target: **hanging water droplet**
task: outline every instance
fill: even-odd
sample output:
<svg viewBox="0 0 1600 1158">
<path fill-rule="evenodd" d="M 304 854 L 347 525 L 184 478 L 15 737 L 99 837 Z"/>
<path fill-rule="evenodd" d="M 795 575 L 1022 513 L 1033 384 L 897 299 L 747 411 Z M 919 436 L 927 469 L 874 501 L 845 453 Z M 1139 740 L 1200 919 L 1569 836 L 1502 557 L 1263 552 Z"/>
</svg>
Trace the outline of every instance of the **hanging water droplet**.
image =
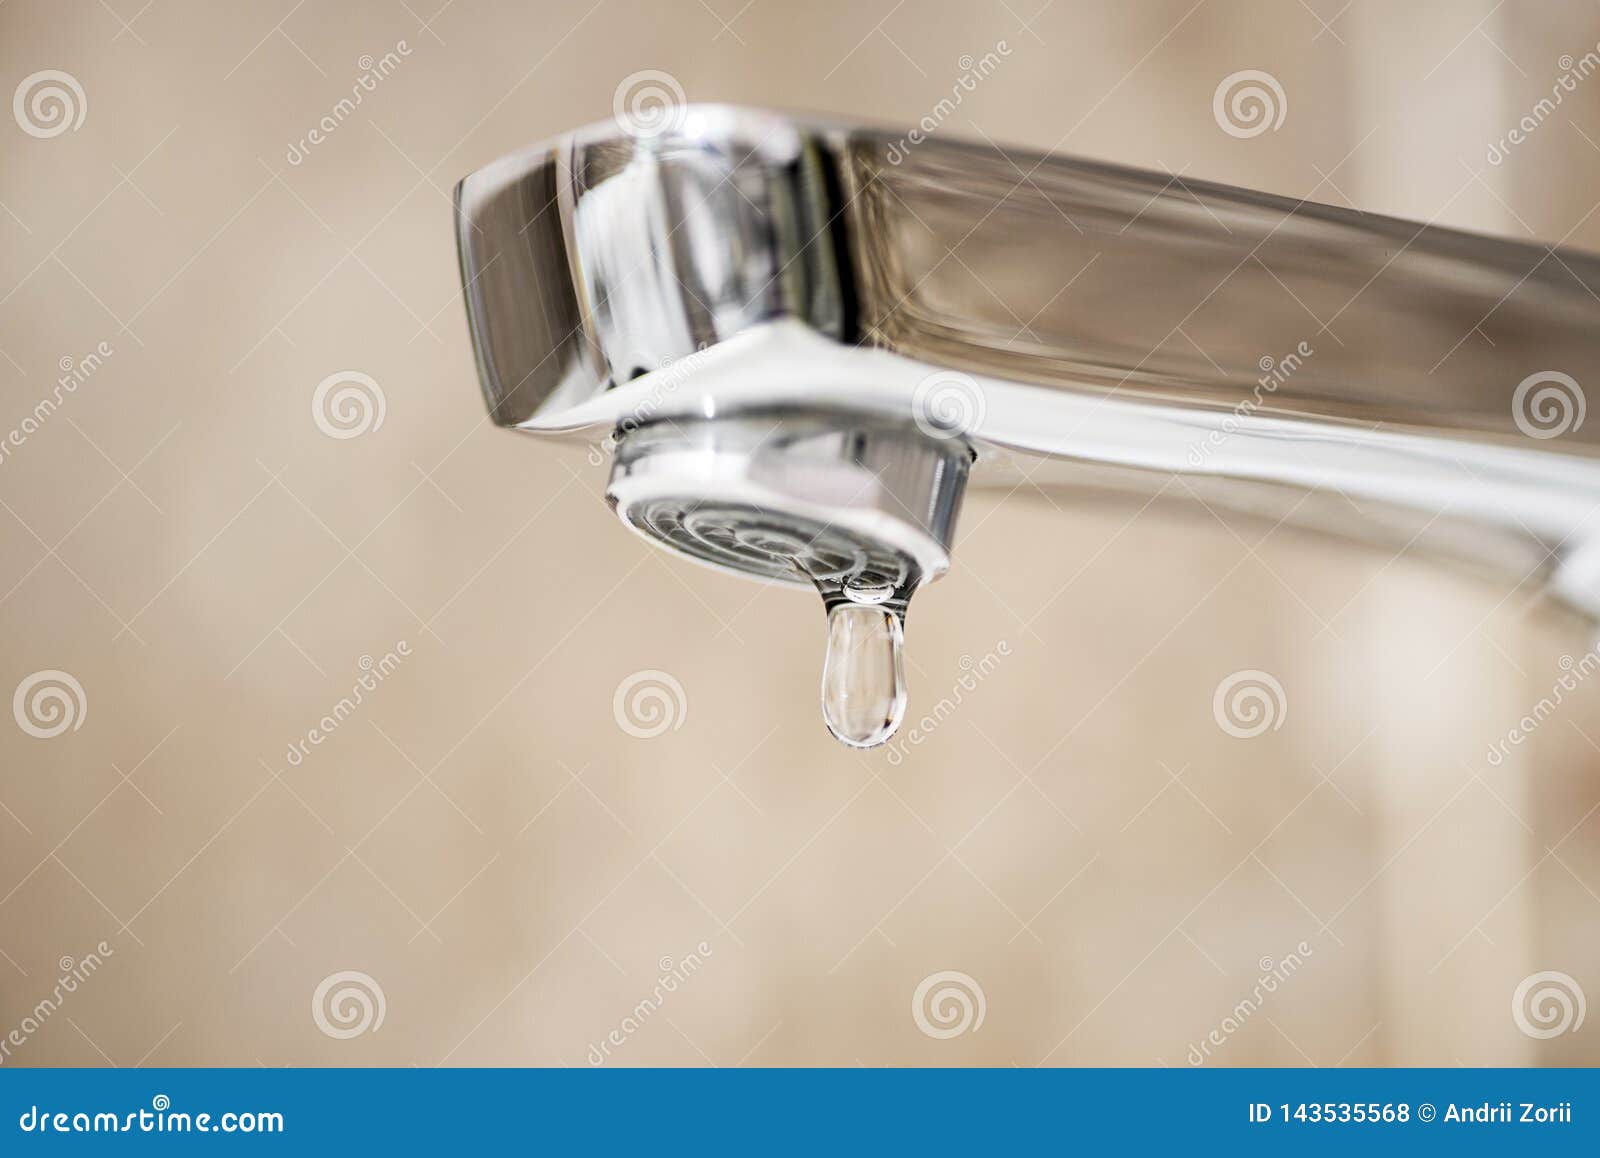
<svg viewBox="0 0 1600 1158">
<path fill-rule="evenodd" d="M 868 571 L 847 579 L 842 586 L 843 595 L 853 603 L 864 604 L 881 604 L 890 598 L 895 592 L 894 584 L 876 573 Z"/>
<path fill-rule="evenodd" d="M 831 733 L 842 742 L 855 748 L 870 748 L 886 742 L 899 727 L 907 702 L 903 657 L 903 601 L 896 607 L 877 602 L 843 601 L 829 608 L 827 649 L 822 680 L 821 698 L 824 720 Z"/>
</svg>

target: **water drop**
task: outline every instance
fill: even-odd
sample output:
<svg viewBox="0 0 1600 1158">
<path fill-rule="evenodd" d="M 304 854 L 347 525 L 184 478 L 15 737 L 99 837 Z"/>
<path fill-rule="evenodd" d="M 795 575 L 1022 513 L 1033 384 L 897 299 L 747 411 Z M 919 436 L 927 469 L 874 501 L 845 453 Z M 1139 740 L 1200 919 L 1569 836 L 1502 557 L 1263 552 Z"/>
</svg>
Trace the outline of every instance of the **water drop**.
<svg viewBox="0 0 1600 1158">
<path fill-rule="evenodd" d="M 861 604 L 880 604 L 890 599 L 895 593 L 895 585 L 887 579 L 872 572 L 864 572 L 846 580 L 842 587 L 842 594 L 851 602 Z"/>
<path fill-rule="evenodd" d="M 903 601 L 898 606 L 845 600 L 832 605 L 828 613 L 828 637 L 821 692 L 822 711 L 827 727 L 838 740 L 854 748 L 870 748 L 885 743 L 899 727 L 907 702 L 903 657 Z"/>
</svg>

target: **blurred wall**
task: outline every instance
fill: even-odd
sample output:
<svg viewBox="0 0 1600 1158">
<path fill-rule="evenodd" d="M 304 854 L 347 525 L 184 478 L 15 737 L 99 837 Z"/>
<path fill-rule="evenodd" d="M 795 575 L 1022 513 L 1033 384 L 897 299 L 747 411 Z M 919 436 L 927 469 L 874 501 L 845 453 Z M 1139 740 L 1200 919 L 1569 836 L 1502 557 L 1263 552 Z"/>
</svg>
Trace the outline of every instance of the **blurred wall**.
<svg viewBox="0 0 1600 1158">
<path fill-rule="evenodd" d="M 0 78 L 66 93 L 66 131 L 24 101 L 0 130 L 0 430 L 20 430 L 65 376 L 74 384 L 0 461 L 0 689 L 27 692 L 0 731 L 0 1035 L 3 1064 L 1315 1064 L 1600 1062 L 1600 1030 L 1573 1003 L 1600 988 L 1600 716 L 1587 683 L 1498 764 L 1486 756 L 1590 645 L 1529 583 L 1507 591 L 1400 556 L 1184 506 L 1022 491 L 969 497 L 952 575 L 920 597 L 910 634 L 913 715 L 961 689 L 961 708 L 918 746 L 858 755 L 829 741 L 816 714 L 823 618 L 814 598 L 708 572 L 645 549 L 604 511 L 603 474 L 582 453 L 495 430 L 484 419 L 459 303 L 448 194 L 457 177 L 521 145 L 610 115 L 619 86 L 644 69 L 667 73 L 691 100 L 743 102 L 912 124 L 952 91 L 969 58 L 1009 51 L 939 133 L 1069 152 L 1548 243 L 1600 247 L 1600 81 L 1589 77 L 1496 164 L 1490 150 L 1600 39 L 1600 12 L 1580 3 L 1099 3 L 453 2 L 12 0 L 0 8 Z M 1281 129 L 1242 139 L 1220 130 L 1212 94 L 1240 69 L 1270 72 L 1288 104 Z M 1219 726 L 1212 697 L 1233 673 L 1258 670 L 1278 681 L 1277 727 L 1244 739 Z M 316 407 L 318 384 L 349 370 L 369 378 L 357 437 Z M 613 707 L 631 675 L 670 676 L 662 734 Z M 362 703 L 313 747 L 305 737 L 360 685 Z M 357 89 L 363 97 L 319 143 L 306 135 Z"/>
</svg>

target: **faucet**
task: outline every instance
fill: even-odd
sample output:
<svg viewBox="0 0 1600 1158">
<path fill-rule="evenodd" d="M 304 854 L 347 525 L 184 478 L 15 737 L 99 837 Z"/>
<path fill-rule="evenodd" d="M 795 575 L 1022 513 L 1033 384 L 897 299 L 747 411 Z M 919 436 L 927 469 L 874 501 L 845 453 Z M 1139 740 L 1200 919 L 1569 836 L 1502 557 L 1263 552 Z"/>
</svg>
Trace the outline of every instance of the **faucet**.
<svg viewBox="0 0 1600 1158">
<path fill-rule="evenodd" d="M 870 748 L 892 736 L 908 703 L 902 654 L 906 609 L 917 588 L 946 572 L 965 487 L 1043 487 L 1155 496 L 1179 478 L 1183 495 L 1222 508 L 1426 552 L 1521 582 L 1533 578 L 1558 602 L 1600 619 L 1600 437 L 1586 419 L 1582 380 L 1600 368 L 1600 258 L 1562 248 L 1518 243 L 1133 168 L 736 107 L 684 104 L 649 122 L 593 125 L 495 162 L 458 183 L 454 212 L 466 309 L 481 386 L 494 422 L 520 431 L 588 441 L 613 459 L 606 500 L 626 525 L 654 544 L 713 567 L 820 591 L 829 623 L 821 696 L 826 726 L 847 745 Z"/>
</svg>

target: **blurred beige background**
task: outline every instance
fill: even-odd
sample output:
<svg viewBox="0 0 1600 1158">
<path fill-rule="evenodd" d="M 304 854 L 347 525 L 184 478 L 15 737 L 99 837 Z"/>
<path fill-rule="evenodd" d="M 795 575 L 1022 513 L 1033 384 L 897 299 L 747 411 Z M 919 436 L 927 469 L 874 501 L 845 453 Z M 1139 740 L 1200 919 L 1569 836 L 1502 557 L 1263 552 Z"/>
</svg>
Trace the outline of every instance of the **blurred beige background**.
<svg viewBox="0 0 1600 1158">
<path fill-rule="evenodd" d="M 1600 80 L 1588 79 L 1498 166 L 1487 152 L 1600 37 L 1591 3 L 1193 2 L 686 2 L 11 0 L 0 8 L 0 75 L 7 93 L 50 68 L 81 86 L 82 125 L 49 137 L 24 132 L 25 111 L 0 126 L 0 431 L 18 431 L 64 374 L 92 372 L 0 459 L 0 692 L 58 670 L 82 687 L 65 731 L 0 716 L 0 1037 L 4 1064 L 591 1064 L 953 1064 L 1210 1064 L 1571 1063 L 1600 1061 L 1600 1014 L 1549 1027 L 1514 1011 L 1536 973 L 1600 996 L 1600 711 L 1587 684 L 1499 767 L 1485 755 L 1589 645 L 1584 627 L 1545 606 L 1531 583 L 1509 592 L 1409 559 L 1181 507 L 1118 505 L 1100 496 L 970 495 L 952 576 L 920 597 L 911 625 L 913 718 L 961 685 L 962 659 L 1011 652 L 903 762 L 834 745 L 817 717 L 823 615 L 813 597 L 721 576 L 645 549 L 608 515 L 584 450 L 497 431 L 484 420 L 459 302 L 448 193 L 459 176 L 521 145 L 609 115 L 618 83 L 644 68 L 669 72 L 690 96 L 915 123 L 1001 40 L 1011 53 L 939 133 L 1006 140 L 1511 236 L 1600 248 Z M 1284 128 L 1244 141 L 1219 131 L 1210 102 L 1222 76 L 1267 69 L 1288 94 Z M 1238 740 L 1212 718 L 1213 690 L 1239 669 L 1271 671 L 1286 691 L 1281 728 Z M 329 438 L 312 418 L 317 384 L 343 370 L 369 375 L 385 397 L 383 424 L 356 438 Z M 613 693 L 644 669 L 667 671 L 685 690 L 681 727 L 641 739 L 617 726 Z M 358 684 L 365 701 L 300 760 L 289 751 Z M 372 69 L 384 72 L 323 142 L 293 149 Z"/>
</svg>

